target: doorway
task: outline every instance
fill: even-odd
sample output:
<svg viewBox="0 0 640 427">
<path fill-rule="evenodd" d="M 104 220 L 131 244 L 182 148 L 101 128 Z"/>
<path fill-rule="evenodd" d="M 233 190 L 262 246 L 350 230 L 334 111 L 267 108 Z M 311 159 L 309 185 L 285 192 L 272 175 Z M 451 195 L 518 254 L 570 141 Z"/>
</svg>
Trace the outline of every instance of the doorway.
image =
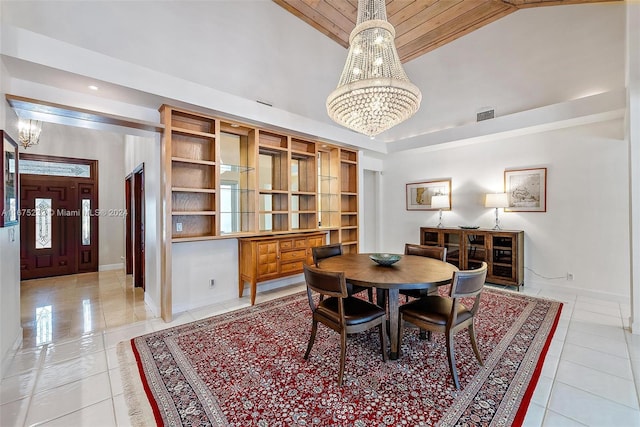
<svg viewBox="0 0 640 427">
<path fill-rule="evenodd" d="M 20 158 L 21 185 L 20 190 L 20 231 L 21 235 L 20 256 L 21 280 L 98 271 L 98 230 L 97 161 L 48 156 L 32 155 L 21 153 Z"/>
<path fill-rule="evenodd" d="M 145 208 L 144 181 L 144 164 L 139 164 L 125 179 L 125 186 L 126 208 L 128 213 L 126 222 L 125 251 L 126 251 L 125 262 L 126 274 L 133 274 L 133 278 L 134 286 L 145 288 Z"/>
</svg>

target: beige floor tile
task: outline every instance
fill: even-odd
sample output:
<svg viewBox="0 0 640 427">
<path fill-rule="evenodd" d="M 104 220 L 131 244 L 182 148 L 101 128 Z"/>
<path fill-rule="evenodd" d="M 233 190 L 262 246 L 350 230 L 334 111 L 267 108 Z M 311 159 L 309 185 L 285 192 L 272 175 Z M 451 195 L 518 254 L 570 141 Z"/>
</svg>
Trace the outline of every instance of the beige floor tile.
<svg viewBox="0 0 640 427">
<path fill-rule="evenodd" d="M 31 397 L 26 398 L 0 405 L 0 426 L 22 426 L 27 415 L 27 412 Z"/>
<path fill-rule="evenodd" d="M 31 425 L 37 423 L 47 422 L 72 413 L 95 404 L 104 400 L 111 398 L 108 373 L 104 372 L 99 374 L 84 378 L 80 380 L 38 393 L 33 395 L 30 409 L 27 415 L 27 424 Z"/>
<path fill-rule="evenodd" d="M 115 416 L 112 399 L 107 399 L 72 413 L 42 424 L 40 425 L 43 427 L 56 427 L 85 426 L 93 426 L 97 427 L 102 426 L 116 426 Z"/>
<path fill-rule="evenodd" d="M 593 394 L 556 381 L 553 388 L 551 397 L 547 408 L 555 413 L 585 425 L 596 426 L 615 426 L 636 427 L 640 426 L 640 412 L 629 407 L 600 397 Z M 543 425 L 563 425 L 561 424 L 544 422 Z"/>
<path fill-rule="evenodd" d="M 154 315 L 144 303 L 144 293 L 142 289 L 133 287 L 131 279 L 121 271 L 109 271 L 31 280 L 21 282 L 21 319 L 23 330 L 23 347 L 33 347 L 47 343 L 76 338 L 104 331 L 109 328 L 118 327 L 143 320 L 153 319 Z M 42 312 L 42 307 L 50 306 L 50 316 L 36 314 Z"/>
</svg>

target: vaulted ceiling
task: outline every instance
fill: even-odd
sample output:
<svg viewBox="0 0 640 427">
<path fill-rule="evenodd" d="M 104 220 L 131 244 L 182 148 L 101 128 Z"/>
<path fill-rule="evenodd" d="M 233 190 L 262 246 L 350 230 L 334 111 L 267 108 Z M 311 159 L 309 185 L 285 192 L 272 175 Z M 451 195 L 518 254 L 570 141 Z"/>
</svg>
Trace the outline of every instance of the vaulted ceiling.
<svg viewBox="0 0 640 427">
<path fill-rule="evenodd" d="M 610 0 L 386 0 L 387 16 L 396 31 L 396 47 L 401 61 L 406 62 L 439 47 L 520 9 L 533 7 L 601 2 Z M 349 46 L 349 36 L 356 24 L 358 0 L 272 0 L 276 3 L 346 48 Z"/>
<path fill-rule="evenodd" d="M 625 2 L 617 1 L 554 7 L 532 7 L 491 22 L 404 64 L 407 74 L 423 93 L 422 105 L 415 116 L 372 140 L 333 123 L 326 113 L 326 97 L 335 87 L 346 56 L 345 48 L 273 1 L 130 1 L 124 9 L 119 2 L 56 2 L 42 1 L 2 2 L 0 63 L 11 94 L 63 105 L 157 123 L 157 106 L 166 103 L 283 129 L 376 152 L 386 153 L 469 139 L 478 136 L 493 138 L 499 125 L 539 130 L 540 118 L 564 125 L 585 112 L 582 102 L 590 103 L 589 118 L 623 109 L 625 81 Z M 432 0 L 389 0 L 389 15 L 405 14 L 409 18 L 420 13 L 411 8 Z M 355 26 L 356 0 L 297 0 L 320 11 L 323 4 L 351 5 L 353 16 L 344 37 Z M 496 119 L 477 123 L 477 112 L 494 109 Z M 439 0 L 445 5 L 481 4 L 486 0 Z M 431 25 L 440 22 L 445 31 L 445 16 L 455 20 L 444 12 L 434 16 Z M 101 90 L 93 91 L 87 86 L 97 85 Z M 429 26 L 427 21 L 413 26 Z"/>
</svg>

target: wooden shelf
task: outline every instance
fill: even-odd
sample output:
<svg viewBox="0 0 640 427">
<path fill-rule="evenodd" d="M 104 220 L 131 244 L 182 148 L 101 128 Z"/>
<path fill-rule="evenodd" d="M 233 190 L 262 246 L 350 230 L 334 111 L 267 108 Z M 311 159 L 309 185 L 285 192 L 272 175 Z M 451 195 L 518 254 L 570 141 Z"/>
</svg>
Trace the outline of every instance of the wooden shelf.
<svg viewBox="0 0 640 427">
<path fill-rule="evenodd" d="M 216 193 L 216 190 L 212 188 L 200 188 L 178 187 L 173 187 L 170 189 L 174 192 L 179 192 L 206 193 Z"/>
<path fill-rule="evenodd" d="M 214 166 L 216 165 L 216 162 L 212 161 L 193 159 L 178 157 L 173 157 L 170 159 L 174 162 L 179 162 L 183 163 L 196 164 Z"/>
<path fill-rule="evenodd" d="M 192 136 L 215 139 L 216 135 L 214 134 L 193 130 L 176 127 L 172 127 L 171 132 L 188 136 Z"/>
<path fill-rule="evenodd" d="M 172 215 L 176 216 L 179 215 L 216 215 L 216 211 L 174 211 L 173 210 Z"/>
<path fill-rule="evenodd" d="M 288 195 L 289 193 L 288 191 L 284 190 L 275 190 L 263 189 L 259 189 L 258 192 L 262 194 L 284 195 Z"/>
</svg>

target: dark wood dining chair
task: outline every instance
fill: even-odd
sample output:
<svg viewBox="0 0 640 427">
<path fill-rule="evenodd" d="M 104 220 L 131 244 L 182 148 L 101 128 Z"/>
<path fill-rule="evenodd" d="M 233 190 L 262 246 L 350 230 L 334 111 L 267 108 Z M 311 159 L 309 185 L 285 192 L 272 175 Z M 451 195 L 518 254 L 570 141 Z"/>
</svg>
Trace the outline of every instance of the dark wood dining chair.
<svg viewBox="0 0 640 427">
<path fill-rule="evenodd" d="M 456 365 L 454 349 L 454 336 L 460 329 L 467 328 L 473 350 L 480 365 L 484 364 L 478 348 L 474 326 L 474 319 L 479 309 L 480 298 L 487 275 L 487 265 L 484 261 L 479 269 L 454 272 L 449 297 L 435 296 L 430 295 L 408 303 L 400 307 L 401 318 L 399 336 L 402 343 L 403 323 L 409 322 L 428 332 L 428 338 L 431 339 L 431 332 L 441 332 L 445 334 L 448 359 L 450 370 L 456 389 L 460 388 Z M 469 308 L 462 304 L 461 298 L 474 298 L 473 306 Z"/>
<path fill-rule="evenodd" d="M 406 243 L 405 246 L 405 255 L 413 255 L 426 257 L 440 260 L 446 263 L 446 255 L 447 251 L 446 247 L 421 245 Z M 428 295 L 438 295 L 438 288 L 433 288 L 431 289 L 422 289 L 400 290 L 400 294 L 405 295 L 408 302 L 409 297 L 418 298 Z"/>
<path fill-rule="evenodd" d="M 320 260 L 343 254 L 343 248 L 341 243 L 332 244 L 314 247 L 312 249 L 313 260 L 316 267 L 319 267 L 319 262 Z M 349 296 L 359 293 L 366 290 L 368 295 L 369 301 L 373 303 L 373 288 L 367 287 L 357 286 L 347 282 L 347 290 Z"/>
<path fill-rule="evenodd" d="M 374 304 L 359 298 L 348 296 L 344 272 L 332 272 L 316 268 L 308 265 L 304 265 L 304 273 L 307 289 L 307 294 L 312 314 L 312 329 L 304 359 L 308 359 L 316 337 L 318 322 L 341 334 L 340 366 L 338 377 L 338 384 L 342 387 L 346 355 L 347 339 L 347 334 L 362 332 L 378 326 L 380 333 L 380 337 L 383 360 L 387 362 L 387 355 L 386 350 L 388 342 L 386 327 L 386 314 L 385 310 Z M 313 292 L 320 293 L 319 302 L 314 301 Z"/>
</svg>

